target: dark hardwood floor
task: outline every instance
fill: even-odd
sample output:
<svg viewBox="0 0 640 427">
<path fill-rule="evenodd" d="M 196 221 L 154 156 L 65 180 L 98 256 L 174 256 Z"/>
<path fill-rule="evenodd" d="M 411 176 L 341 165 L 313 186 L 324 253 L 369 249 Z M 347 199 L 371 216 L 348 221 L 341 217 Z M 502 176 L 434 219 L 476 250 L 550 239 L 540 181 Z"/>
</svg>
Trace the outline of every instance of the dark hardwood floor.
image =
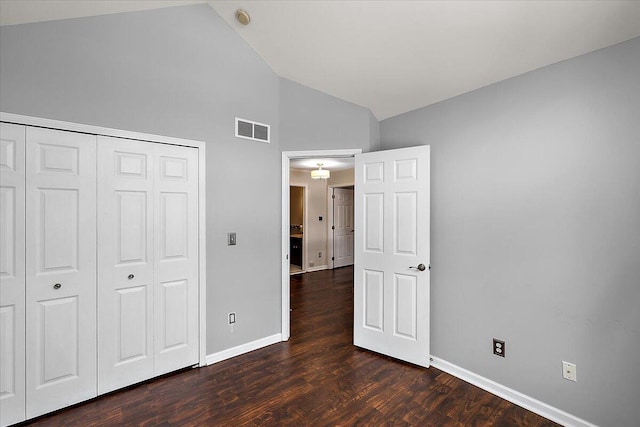
<svg viewBox="0 0 640 427">
<path fill-rule="evenodd" d="M 243 426 L 247 425 L 336 426 L 554 426 L 554 423 L 434 368 L 424 369 L 357 348 L 352 345 L 353 287 L 353 268 L 347 268 L 303 274 L 291 277 L 291 339 L 205 368 L 182 371 L 95 399 L 89 402 L 40 418 L 29 424 L 43 426 L 156 426 Z"/>
</svg>

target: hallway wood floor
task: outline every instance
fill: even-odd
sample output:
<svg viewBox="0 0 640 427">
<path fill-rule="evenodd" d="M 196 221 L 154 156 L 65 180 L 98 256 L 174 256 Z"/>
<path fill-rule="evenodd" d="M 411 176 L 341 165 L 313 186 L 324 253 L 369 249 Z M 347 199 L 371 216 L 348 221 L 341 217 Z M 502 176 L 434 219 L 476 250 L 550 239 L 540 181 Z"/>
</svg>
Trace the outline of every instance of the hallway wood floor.
<svg viewBox="0 0 640 427">
<path fill-rule="evenodd" d="M 424 369 L 356 348 L 352 345 L 353 287 L 353 267 L 310 273 L 291 277 L 291 339 L 205 368 L 187 370 L 146 382 L 40 418 L 29 424 L 40 426 L 248 426 L 252 425 L 281 426 L 551 426 L 558 425 L 434 368 Z M 238 320 L 242 323 L 242 313 L 238 313 Z"/>
</svg>

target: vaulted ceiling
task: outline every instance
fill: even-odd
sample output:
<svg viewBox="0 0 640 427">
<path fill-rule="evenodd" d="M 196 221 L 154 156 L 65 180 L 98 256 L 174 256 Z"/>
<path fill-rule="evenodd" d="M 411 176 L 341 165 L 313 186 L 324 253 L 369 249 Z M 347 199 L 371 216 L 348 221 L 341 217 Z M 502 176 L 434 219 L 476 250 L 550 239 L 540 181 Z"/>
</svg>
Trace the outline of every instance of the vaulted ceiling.
<svg viewBox="0 0 640 427">
<path fill-rule="evenodd" d="M 378 119 L 383 119 L 434 103 L 551 64 L 640 36 L 640 2 L 636 1 L 373 1 L 246 1 L 208 1 L 209 5 L 281 76 L 370 109 Z M 3 25 L 155 8 L 202 2 L 188 0 L 29 0 L 0 0 L 0 14 Z M 251 15 L 251 23 L 245 27 L 235 20 L 235 11 L 241 7 Z"/>
</svg>

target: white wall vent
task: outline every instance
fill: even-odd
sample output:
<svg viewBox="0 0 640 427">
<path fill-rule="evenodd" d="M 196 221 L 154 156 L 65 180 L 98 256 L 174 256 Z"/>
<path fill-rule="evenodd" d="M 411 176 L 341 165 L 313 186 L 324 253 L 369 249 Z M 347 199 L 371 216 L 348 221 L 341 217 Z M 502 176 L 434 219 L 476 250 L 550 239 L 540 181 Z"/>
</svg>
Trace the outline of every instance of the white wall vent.
<svg viewBox="0 0 640 427">
<path fill-rule="evenodd" d="M 235 121 L 235 136 L 239 138 L 248 139 L 268 143 L 270 143 L 270 125 L 260 123 L 238 118 L 236 116 Z"/>
</svg>

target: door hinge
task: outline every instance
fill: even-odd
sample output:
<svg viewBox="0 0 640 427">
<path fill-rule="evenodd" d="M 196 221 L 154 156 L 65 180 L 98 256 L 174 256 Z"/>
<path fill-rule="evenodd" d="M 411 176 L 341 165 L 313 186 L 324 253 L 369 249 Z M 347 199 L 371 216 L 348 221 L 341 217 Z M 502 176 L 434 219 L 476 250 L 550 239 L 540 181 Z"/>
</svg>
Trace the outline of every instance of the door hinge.
<svg viewBox="0 0 640 427">
<path fill-rule="evenodd" d="M 334 261 L 335 259 L 336 258 L 332 257 L 331 260 Z"/>
<path fill-rule="evenodd" d="M 335 230 L 335 226 L 332 226 L 332 230 Z"/>
<path fill-rule="evenodd" d="M 333 194 L 332 197 L 332 199 L 335 199 L 335 194 Z"/>
</svg>

